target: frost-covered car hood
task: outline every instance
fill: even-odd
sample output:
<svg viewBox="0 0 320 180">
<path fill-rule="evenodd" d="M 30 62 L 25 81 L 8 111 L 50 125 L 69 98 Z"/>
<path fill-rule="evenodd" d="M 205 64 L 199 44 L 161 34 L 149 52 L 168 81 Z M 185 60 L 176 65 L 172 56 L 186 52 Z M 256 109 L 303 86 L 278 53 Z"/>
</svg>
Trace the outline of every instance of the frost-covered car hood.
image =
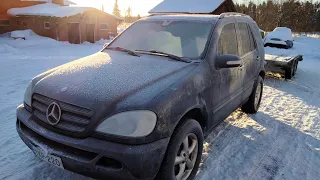
<svg viewBox="0 0 320 180">
<path fill-rule="evenodd" d="M 87 108 L 93 109 L 97 109 L 113 105 L 121 104 L 121 106 L 129 106 L 136 102 L 136 106 L 147 102 L 193 69 L 194 64 L 175 61 L 165 57 L 146 55 L 139 57 L 131 56 L 125 53 L 108 50 L 105 52 L 100 52 L 90 56 L 66 64 L 44 73 L 34 78 L 33 83 L 34 85 L 33 92 L 61 101 Z"/>
</svg>

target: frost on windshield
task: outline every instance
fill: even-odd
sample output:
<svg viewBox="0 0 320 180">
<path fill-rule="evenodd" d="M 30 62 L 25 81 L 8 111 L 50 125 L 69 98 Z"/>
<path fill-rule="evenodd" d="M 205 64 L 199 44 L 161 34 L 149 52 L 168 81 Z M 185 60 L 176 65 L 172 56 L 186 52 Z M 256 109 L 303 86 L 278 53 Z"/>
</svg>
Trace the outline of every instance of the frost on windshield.
<svg viewBox="0 0 320 180">
<path fill-rule="evenodd" d="M 132 50 L 144 50 L 149 51 L 151 50 L 160 51 L 178 56 L 180 57 L 197 58 L 201 56 L 204 50 L 212 25 L 213 24 L 201 22 L 175 21 L 170 21 L 170 23 L 158 20 L 160 21 L 143 21 L 136 23 L 132 26 L 114 41 L 111 45 L 111 47 L 120 47 Z"/>
</svg>

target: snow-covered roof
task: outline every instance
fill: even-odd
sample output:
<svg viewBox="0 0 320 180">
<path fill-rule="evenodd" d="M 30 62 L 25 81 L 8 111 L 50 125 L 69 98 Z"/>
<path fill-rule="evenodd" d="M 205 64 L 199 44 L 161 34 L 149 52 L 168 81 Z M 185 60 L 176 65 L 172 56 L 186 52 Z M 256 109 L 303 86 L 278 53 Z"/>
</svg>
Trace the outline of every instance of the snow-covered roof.
<svg viewBox="0 0 320 180">
<path fill-rule="evenodd" d="M 165 0 L 159 4 L 148 12 L 151 14 L 158 13 L 202 13 L 207 14 L 205 13 L 210 13 L 217 9 L 225 0 Z"/>
<path fill-rule="evenodd" d="M 61 6 L 56 4 L 50 3 L 46 3 L 44 4 L 39 4 L 37 5 L 20 8 L 13 8 L 8 10 L 8 14 L 13 16 L 22 15 L 44 16 L 55 17 L 67 17 L 79 14 L 81 14 L 90 9 L 94 9 L 95 8 L 88 7 L 68 6 Z M 123 18 L 108 14 L 118 20 L 123 20 Z"/>
<path fill-rule="evenodd" d="M 32 1 L 41 2 L 52 3 L 52 0 L 20 0 L 23 1 Z M 64 5 L 75 5 L 77 4 L 69 0 L 64 0 Z"/>
<path fill-rule="evenodd" d="M 44 3 L 46 4 L 39 4 L 37 5 L 20 8 L 13 8 L 8 10 L 8 14 L 11 15 L 15 16 L 20 15 L 32 15 L 41 16 L 60 17 L 65 17 L 72 16 L 78 14 L 84 13 L 85 11 L 89 9 L 89 7 L 66 6 L 61 6 L 56 4 L 48 3 Z"/>
</svg>

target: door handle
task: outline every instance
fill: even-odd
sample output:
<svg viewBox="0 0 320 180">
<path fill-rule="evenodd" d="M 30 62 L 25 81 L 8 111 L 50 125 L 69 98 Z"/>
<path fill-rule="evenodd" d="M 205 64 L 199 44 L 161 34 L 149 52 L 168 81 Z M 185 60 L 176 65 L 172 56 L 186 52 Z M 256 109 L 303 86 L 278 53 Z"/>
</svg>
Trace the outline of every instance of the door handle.
<svg viewBox="0 0 320 180">
<path fill-rule="evenodd" d="M 260 57 L 258 55 L 256 59 L 258 61 L 260 61 Z"/>
</svg>

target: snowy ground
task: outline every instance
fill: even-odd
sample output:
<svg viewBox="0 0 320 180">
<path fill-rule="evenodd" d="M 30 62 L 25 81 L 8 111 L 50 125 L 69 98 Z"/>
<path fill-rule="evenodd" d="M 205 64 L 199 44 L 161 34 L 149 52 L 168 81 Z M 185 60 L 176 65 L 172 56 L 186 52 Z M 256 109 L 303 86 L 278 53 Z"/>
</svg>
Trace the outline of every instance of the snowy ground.
<svg viewBox="0 0 320 180">
<path fill-rule="evenodd" d="M 256 114 L 248 116 L 240 111 L 234 113 L 217 127 L 214 131 L 206 140 L 202 166 L 196 180 L 219 179 L 297 179 L 320 179 L 320 70 L 320 39 L 308 37 L 295 37 L 295 45 L 292 50 L 282 51 L 276 49 L 266 48 L 267 53 L 290 55 L 290 54 L 304 54 L 304 61 L 299 66 L 296 77 L 289 81 L 267 77 L 265 83 L 264 95 L 260 111 Z M 15 130 L 15 107 L 22 103 L 24 91 L 32 77 L 44 71 L 70 61 L 93 53 L 101 49 L 103 43 L 91 44 L 73 45 L 39 37 L 32 37 L 28 40 L 12 40 L 7 37 L 0 37 L 0 115 L 1 119 L 0 134 L 0 179 L 88 179 L 79 175 L 53 167 L 37 159 L 29 149 L 22 143 Z"/>
</svg>

